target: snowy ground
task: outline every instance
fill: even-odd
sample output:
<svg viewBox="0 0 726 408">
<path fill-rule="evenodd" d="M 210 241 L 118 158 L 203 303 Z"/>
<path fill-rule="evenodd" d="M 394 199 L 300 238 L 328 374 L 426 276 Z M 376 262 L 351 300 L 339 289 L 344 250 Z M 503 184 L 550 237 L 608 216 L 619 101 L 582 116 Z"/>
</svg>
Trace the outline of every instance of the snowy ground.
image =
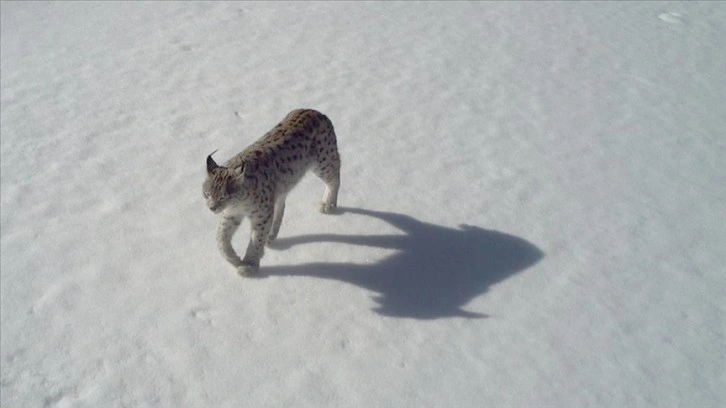
<svg viewBox="0 0 726 408">
<path fill-rule="evenodd" d="M 726 51 L 726 3 L 653 2 L 336 3 L 1 2 L 1 407 L 718 407 L 726 400 Z M 259 278 L 242 278 L 217 252 L 214 239 L 217 218 L 205 207 L 201 192 L 206 154 L 225 160 L 262 135 L 293 108 L 313 107 L 327 114 L 336 126 L 343 162 L 340 215 L 326 216 L 314 211 L 324 186 L 311 175 L 290 196 L 278 246 L 267 251 Z M 248 234 L 246 224 L 234 241 L 241 252 Z"/>
</svg>

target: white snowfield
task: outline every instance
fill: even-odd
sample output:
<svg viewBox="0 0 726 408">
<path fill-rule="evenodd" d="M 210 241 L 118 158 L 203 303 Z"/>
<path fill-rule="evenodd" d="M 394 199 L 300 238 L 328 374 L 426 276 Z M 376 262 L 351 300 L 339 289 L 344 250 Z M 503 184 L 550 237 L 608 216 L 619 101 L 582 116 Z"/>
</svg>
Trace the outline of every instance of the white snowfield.
<svg viewBox="0 0 726 408">
<path fill-rule="evenodd" d="M 4 408 L 63 407 L 723 407 L 726 396 L 726 16 L 724 2 L 395 2 L 1 2 L 1 214 L 0 405 Z M 218 217 L 206 208 L 201 191 L 209 152 L 221 163 L 264 134 L 291 110 L 305 107 L 323 111 L 335 125 L 343 162 L 339 213 L 326 216 L 315 211 L 324 185 L 311 174 L 290 194 L 278 244 L 267 250 L 257 278 L 243 278 L 219 255 L 214 238 Z M 243 253 L 250 229 L 246 221 L 233 241 Z"/>
</svg>

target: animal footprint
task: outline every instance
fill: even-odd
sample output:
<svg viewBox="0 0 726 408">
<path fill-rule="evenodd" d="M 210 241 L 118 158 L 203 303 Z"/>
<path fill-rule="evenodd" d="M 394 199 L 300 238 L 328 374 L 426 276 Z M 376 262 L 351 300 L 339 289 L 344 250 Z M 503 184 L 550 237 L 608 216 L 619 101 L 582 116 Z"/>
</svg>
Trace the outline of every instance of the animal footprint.
<svg viewBox="0 0 726 408">
<path fill-rule="evenodd" d="M 214 323 L 213 316 L 208 307 L 204 306 L 193 307 L 190 311 L 190 316 L 195 319 L 200 321 L 208 325 L 212 325 Z"/>
<path fill-rule="evenodd" d="M 658 18 L 665 22 L 672 24 L 679 24 L 683 22 L 683 18 L 682 14 L 674 12 L 666 12 L 668 13 L 663 13 L 658 15 Z"/>
</svg>

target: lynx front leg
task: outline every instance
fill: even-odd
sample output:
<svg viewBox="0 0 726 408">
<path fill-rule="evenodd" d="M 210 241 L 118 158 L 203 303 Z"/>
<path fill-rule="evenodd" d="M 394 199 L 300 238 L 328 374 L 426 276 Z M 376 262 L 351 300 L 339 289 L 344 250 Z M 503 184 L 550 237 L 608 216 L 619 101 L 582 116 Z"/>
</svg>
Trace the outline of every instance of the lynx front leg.
<svg viewBox="0 0 726 408">
<path fill-rule="evenodd" d="M 231 239 L 241 223 L 241 218 L 229 217 L 223 217 L 218 226 L 217 233 L 217 241 L 218 247 L 223 257 L 235 267 L 239 267 L 242 263 L 242 261 L 234 250 L 231 244 Z"/>
<path fill-rule="evenodd" d="M 250 239 L 244 258 L 242 259 L 241 264 L 238 268 L 239 275 L 248 275 L 257 272 L 259 268 L 260 260 L 264 254 L 264 246 L 272 225 L 272 210 L 268 213 L 256 216 L 251 218 L 251 222 L 252 226 L 251 230 Z"/>
</svg>

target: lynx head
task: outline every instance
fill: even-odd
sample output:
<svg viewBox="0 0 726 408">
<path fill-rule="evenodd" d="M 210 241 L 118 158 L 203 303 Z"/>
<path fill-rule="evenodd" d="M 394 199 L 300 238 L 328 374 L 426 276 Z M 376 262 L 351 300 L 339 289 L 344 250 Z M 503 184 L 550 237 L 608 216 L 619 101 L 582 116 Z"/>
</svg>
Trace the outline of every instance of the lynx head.
<svg viewBox="0 0 726 408">
<path fill-rule="evenodd" d="M 220 166 L 211 158 L 214 152 L 207 157 L 207 177 L 203 185 L 203 194 L 206 200 L 209 209 L 215 213 L 219 213 L 225 209 L 231 202 L 238 198 L 236 194 L 239 188 L 238 182 L 242 175 L 244 168 L 244 164 L 237 167 L 226 167 Z"/>
</svg>

